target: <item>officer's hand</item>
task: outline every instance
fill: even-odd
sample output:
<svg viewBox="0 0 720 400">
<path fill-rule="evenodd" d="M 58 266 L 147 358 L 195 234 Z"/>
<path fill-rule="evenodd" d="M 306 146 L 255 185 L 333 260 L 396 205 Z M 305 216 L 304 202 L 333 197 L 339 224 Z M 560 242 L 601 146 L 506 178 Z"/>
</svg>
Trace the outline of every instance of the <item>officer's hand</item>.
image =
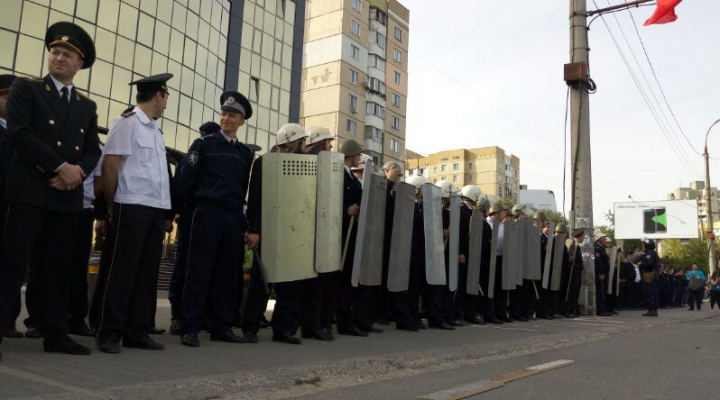
<svg viewBox="0 0 720 400">
<path fill-rule="evenodd" d="M 466 258 L 464 254 L 459 254 L 458 257 L 458 262 L 461 264 L 465 264 L 466 262 Z"/>
<path fill-rule="evenodd" d="M 247 243 L 248 247 L 252 249 L 256 249 L 258 247 L 260 236 L 259 234 L 249 233 L 247 235 Z"/>
<path fill-rule="evenodd" d="M 169 219 L 164 221 L 164 228 L 166 233 L 171 233 L 173 230 L 173 220 Z"/>
<path fill-rule="evenodd" d="M 81 168 L 77 165 L 65 163 L 59 168 L 57 177 L 62 181 L 66 188 L 65 190 L 71 190 L 81 184 L 85 174 Z"/>
<path fill-rule="evenodd" d="M 358 205 L 354 204 L 350 206 L 349 206 L 347 210 L 347 215 L 352 216 L 356 216 L 359 214 L 360 208 Z"/>
<path fill-rule="evenodd" d="M 444 231 L 443 229 L 443 237 L 446 238 L 449 236 L 449 230 L 445 229 Z"/>
<path fill-rule="evenodd" d="M 107 221 L 105 220 L 97 220 L 95 223 L 95 233 L 97 237 L 103 237 L 106 235 Z"/>
<path fill-rule="evenodd" d="M 49 180 L 49 185 L 53 188 L 57 190 L 67 190 L 65 185 L 63 183 L 57 175 Z"/>
</svg>

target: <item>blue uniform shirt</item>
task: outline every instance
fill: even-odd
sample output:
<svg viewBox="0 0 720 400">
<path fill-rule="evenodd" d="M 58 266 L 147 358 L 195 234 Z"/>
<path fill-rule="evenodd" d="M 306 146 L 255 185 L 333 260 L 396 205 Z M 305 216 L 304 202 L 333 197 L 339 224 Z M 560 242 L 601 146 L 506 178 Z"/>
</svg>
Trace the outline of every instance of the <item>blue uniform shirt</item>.
<svg viewBox="0 0 720 400">
<path fill-rule="evenodd" d="M 250 170 L 253 159 L 253 152 L 245 145 L 237 141 L 230 141 L 220 133 L 215 133 L 195 140 L 188 151 L 186 162 L 182 169 L 180 178 L 183 195 L 186 206 L 209 205 L 242 211 L 244 205 L 247 192 Z"/>
</svg>

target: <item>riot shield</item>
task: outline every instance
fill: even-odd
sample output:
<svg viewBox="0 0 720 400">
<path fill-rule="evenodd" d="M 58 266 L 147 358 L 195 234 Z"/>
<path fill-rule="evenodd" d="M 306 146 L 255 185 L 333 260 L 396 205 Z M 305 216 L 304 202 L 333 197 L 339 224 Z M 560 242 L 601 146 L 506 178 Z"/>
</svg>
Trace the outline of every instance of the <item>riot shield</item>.
<svg viewBox="0 0 720 400">
<path fill-rule="evenodd" d="M 467 264 L 468 269 L 466 290 L 467 294 L 477 296 L 480 291 L 480 273 L 482 254 L 483 226 L 483 220 L 484 216 L 481 210 L 474 209 L 470 221 L 470 232 L 469 236 L 470 240 L 470 246 Z"/>
<path fill-rule="evenodd" d="M 562 269 L 565 262 L 564 257 L 565 242 L 568 234 L 561 234 L 554 238 L 554 245 L 552 249 L 552 269 L 550 287 L 550 291 L 560 291 Z"/>
<path fill-rule="evenodd" d="M 495 280 L 497 263 L 497 248 L 498 238 L 500 223 L 498 219 L 492 219 L 492 236 L 490 250 L 489 280 L 488 281 L 488 291 L 486 294 L 488 298 L 493 299 L 494 297 Z"/>
<path fill-rule="evenodd" d="M 538 280 L 542 279 L 541 270 L 541 246 L 540 239 L 541 231 L 539 227 L 535 225 L 534 220 L 530 218 L 525 218 L 521 221 L 524 229 L 525 247 L 524 246 L 525 253 L 523 269 L 523 278 L 530 280 Z"/>
<path fill-rule="evenodd" d="M 271 283 L 295 281 L 316 277 L 315 262 L 316 201 L 317 175 L 317 156 L 280 153 L 270 153 L 263 156 L 262 187 L 262 230 L 261 247 L 267 282 Z"/>
<path fill-rule="evenodd" d="M 425 183 L 422 188 L 423 192 L 423 213 L 425 241 L 426 277 L 428 284 L 433 285 L 445 285 L 446 281 L 444 251 L 441 193 L 439 188 L 433 184 Z"/>
<path fill-rule="evenodd" d="M 387 181 L 384 176 L 372 174 L 372 162 L 368 161 L 363 179 L 363 191 L 361 207 L 359 217 L 358 232 L 353 263 L 353 279 L 355 275 L 355 271 L 359 272 L 357 281 L 353 280 L 354 287 L 358 283 L 364 286 L 377 286 L 382 284 L 382 265 L 383 261 L 382 254 L 384 235 L 384 226 L 386 199 Z"/>
<path fill-rule="evenodd" d="M 388 282 L 388 290 L 392 292 L 399 292 L 408 290 L 413 228 L 414 222 L 415 197 L 416 188 L 410 184 L 404 183 L 399 183 L 395 185 L 395 203 L 389 261 Z"/>
<path fill-rule="evenodd" d="M 607 294 L 613 294 L 613 281 L 614 277 L 617 272 L 617 248 L 618 247 L 614 246 L 608 249 L 609 253 L 609 270 L 608 279 Z"/>
<path fill-rule="evenodd" d="M 463 204 L 459 196 L 453 194 L 450 198 L 450 218 L 448 243 L 449 249 L 449 259 L 447 283 L 449 291 L 457 291 L 458 281 L 458 264 L 459 246 L 460 224 L 460 210 Z"/>
<path fill-rule="evenodd" d="M 547 290 L 550 285 L 550 280 L 552 260 L 552 250 L 554 241 L 554 237 L 551 232 L 554 232 L 554 222 L 549 222 L 548 232 L 549 232 L 547 245 L 546 250 L 546 254 L 543 267 L 542 282 L 542 288 Z"/>
<path fill-rule="evenodd" d="M 522 278 L 521 269 L 521 252 L 519 251 L 520 233 L 519 225 L 517 221 L 505 220 L 504 225 L 503 254 L 502 273 L 502 290 L 512 290 L 516 288 L 518 276 Z"/>
<path fill-rule="evenodd" d="M 342 237 L 344 168 L 343 164 L 344 158 L 343 153 L 324 151 L 318 155 L 316 225 L 315 252 L 315 271 L 322 273 L 332 272 L 339 270 L 342 264 Z"/>
</svg>

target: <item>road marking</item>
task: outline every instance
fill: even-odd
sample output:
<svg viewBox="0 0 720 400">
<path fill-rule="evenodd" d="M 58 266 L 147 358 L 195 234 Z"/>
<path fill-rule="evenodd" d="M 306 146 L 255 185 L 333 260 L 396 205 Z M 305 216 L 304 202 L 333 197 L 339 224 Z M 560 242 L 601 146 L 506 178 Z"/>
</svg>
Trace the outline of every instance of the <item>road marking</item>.
<svg viewBox="0 0 720 400">
<path fill-rule="evenodd" d="M 503 374 L 498 375 L 472 383 L 441 391 L 416 397 L 415 400 L 457 400 L 466 398 L 472 396 L 503 386 L 509 382 L 541 373 L 573 364 L 574 360 L 566 360 L 562 359 L 513 371 Z"/>
<path fill-rule="evenodd" d="M 64 390 L 72 393 L 81 394 L 88 396 L 92 396 L 92 398 L 105 398 L 110 399 L 111 397 L 98 392 L 67 384 L 32 373 L 1 365 L 0 366 L 0 373 L 1 373 L 18 378 L 29 381 L 42 384 Z"/>
</svg>

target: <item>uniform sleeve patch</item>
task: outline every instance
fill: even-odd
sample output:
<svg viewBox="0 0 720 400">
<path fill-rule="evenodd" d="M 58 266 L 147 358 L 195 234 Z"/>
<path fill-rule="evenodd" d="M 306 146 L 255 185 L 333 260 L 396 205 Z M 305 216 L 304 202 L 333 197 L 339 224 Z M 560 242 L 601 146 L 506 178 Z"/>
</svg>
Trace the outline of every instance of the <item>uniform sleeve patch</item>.
<svg viewBox="0 0 720 400">
<path fill-rule="evenodd" d="M 188 164 L 190 165 L 196 165 L 199 159 L 199 155 L 197 151 L 190 151 L 188 155 Z"/>
</svg>

